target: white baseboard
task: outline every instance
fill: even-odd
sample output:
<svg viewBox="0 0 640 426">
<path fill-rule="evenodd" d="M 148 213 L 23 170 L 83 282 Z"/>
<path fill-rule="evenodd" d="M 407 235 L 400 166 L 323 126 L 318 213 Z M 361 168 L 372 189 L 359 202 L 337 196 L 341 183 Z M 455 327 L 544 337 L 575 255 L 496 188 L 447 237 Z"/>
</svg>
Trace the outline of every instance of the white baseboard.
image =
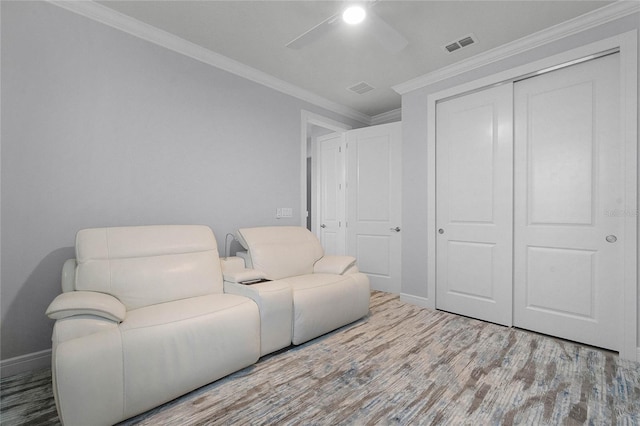
<svg viewBox="0 0 640 426">
<path fill-rule="evenodd" d="M 27 371 L 50 367 L 51 363 L 51 349 L 41 351 L 32 353 L 0 361 L 0 376 L 2 378 Z"/>
<path fill-rule="evenodd" d="M 640 347 L 638 347 L 637 349 L 636 360 L 634 361 L 640 362 Z"/>
<path fill-rule="evenodd" d="M 434 308 L 432 301 L 428 298 L 401 293 L 400 298 L 401 301 L 405 302 L 425 308 L 435 309 Z"/>
</svg>

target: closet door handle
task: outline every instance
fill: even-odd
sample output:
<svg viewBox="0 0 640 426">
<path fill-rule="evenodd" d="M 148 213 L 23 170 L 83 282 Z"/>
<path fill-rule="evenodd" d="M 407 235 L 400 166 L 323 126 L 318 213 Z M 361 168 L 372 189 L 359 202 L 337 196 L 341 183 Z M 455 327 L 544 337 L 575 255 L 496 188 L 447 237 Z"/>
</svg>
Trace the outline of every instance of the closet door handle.
<svg viewBox="0 0 640 426">
<path fill-rule="evenodd" d="M 390 228 L 390 230 L 396 232 L 400 232 L 401 230 L 401 228 L 397 226 L 398 227 L 392 228 Z"/>
</svg>

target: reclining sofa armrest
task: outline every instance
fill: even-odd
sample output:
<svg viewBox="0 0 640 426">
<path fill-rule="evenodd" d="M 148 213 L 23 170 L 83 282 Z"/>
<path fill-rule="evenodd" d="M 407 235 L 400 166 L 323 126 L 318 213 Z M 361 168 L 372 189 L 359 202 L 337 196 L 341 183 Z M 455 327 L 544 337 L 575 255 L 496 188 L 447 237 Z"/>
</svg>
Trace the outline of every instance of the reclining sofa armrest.
<svg viewBox="0 0 640 426">
<path fill-rule="evenodd" d="M 227 272 L 223 272 L 223 277 L 225 282 L 238 283 L 242 283 L 253 282 L 261 280 L 267 276 L 262 271 L 254 269 L 241 269 Z"/>
<path fill-rule="evenodd" d="M 291 345 L 291 340 L 293 313 L 293 296 L 290 284 L 283 280 L 259 283 L 254 285 L 246 285 L 228 281 L 224 282 L 224 292 L 250 298 L 257 304 L 260 314 L 260 355 L 262 356 Z"/>
<path fill-rule="evenodd" d="M 314 273 L 324 273 L 342 275 L 349 273 L 359 272 L 358 271 L 355 258 L 351 256 L 335 256 L 330 255 L 320 258 L 314 265 Z"/>
<path fill-rule="evenodd" d="M 126 314 L 126 308 L 118 299 L 110 295 L 102 293 L 87 291 L 74 291 L 61 294 L 55 298 L 46 310 L 46 314 L 52 319 L 57 320 L 73 316 L 82 315 L 91 315 L 101 317 L 118 323 L 124 321 Z"/>
</svg>

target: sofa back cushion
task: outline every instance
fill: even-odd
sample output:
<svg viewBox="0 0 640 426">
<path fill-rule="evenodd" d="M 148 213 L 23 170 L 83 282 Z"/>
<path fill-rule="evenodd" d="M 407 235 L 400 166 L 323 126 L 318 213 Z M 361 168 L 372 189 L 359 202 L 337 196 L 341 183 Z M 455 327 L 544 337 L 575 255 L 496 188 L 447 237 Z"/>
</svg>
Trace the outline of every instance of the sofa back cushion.
<svg viewBox="0 0 640 426">
<path fill-rule="evenodd" d="M 305 228 L 293 226 L 275 226 L 271 227 L 240 228 L 237 233 L 239 242 L 248 250 L 253 267 L 264 272 L 267 279 L 275 280 L 293 276 L 309 274 L 313 273 L 313 266 L 316 261 L 323 257 L 324 253 L 317 237 Z"/>
<path fill-rule="evenodd" d="M 149 226 L 102 228 L 85 229 L 78 232 L 76 239 L 77 266 L 75 280 L 75 289 L 101 292 L 116 296 L 129 310 L 151 305 L 191 297 L 223 292 L 223 280 L 215 236 L 209 227 L 194 225 L 170 225 L 168 226 Z"/>
</svg>

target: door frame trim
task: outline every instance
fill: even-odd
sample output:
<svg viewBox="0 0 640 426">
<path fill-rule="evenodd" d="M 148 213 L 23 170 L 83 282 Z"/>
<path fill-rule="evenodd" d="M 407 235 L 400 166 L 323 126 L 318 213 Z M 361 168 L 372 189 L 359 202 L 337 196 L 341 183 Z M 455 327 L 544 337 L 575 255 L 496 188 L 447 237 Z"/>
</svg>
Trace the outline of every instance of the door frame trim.
<svg viewBox="0 0 640 426">
<path fill-rule="evenodd" d="M 427 96 L 427 195 L 428 199 L 427 220 L 427 296 L 424 300 L 424 306 L 435 309 L 436 295 L 436 159 L 435 155 L 436 129 L 436 102 L 493 85 L 513 82 L 529 74 L 611 49 L 618 49 L 620 56 L 620 102 L 621 107 L 620 122 L 626 161 L 625 168 L 625 195 L 627 202 L 627 209 L 624 213 L 624 234 L 625 246 L 623 296 L 623 333 L 620 357 L 637 361 L 640 353 L 637 340 L 638 324 L 638 182 L 638 68 L 638 31 L 634 30 L 622 34 L 578 47 L 549 57 L 431 94 Z"/>
</svg>

